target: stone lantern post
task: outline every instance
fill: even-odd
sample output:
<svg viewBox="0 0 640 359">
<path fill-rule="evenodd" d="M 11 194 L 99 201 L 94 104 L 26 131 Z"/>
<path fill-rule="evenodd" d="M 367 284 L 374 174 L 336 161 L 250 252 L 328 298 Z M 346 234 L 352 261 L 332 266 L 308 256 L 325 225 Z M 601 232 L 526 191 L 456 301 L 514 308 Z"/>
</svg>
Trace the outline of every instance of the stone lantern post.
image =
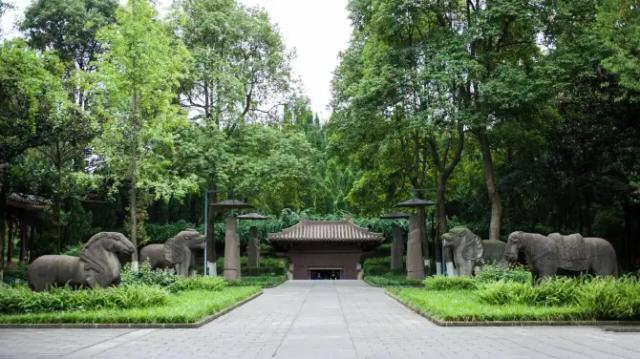
<svg viewBox="0 0 640 359">
<path fill-rule="evenodd" d="M 259 235 L 257 227 L 254 221 L 249 230 L 249 238 L 247 246 L 248 268 L 253 269 L 259 268 L 260 264 L 260 242 Z M 238 220 L 258 221 L 263 220 L 267 220 L 269 217 L 262 215 L 258 213 L 250 213 L 244 215 L 238 216 Z"/>
<path fill-rule="evenodd" d="M 407 279 L 412 280 L 422 280 L 425 276 L 425 266 L 424 257 L 429 258 L 429 253 L 426 241 L 425 207 L 436 204 L 434 202 L 417 198 L 413 198 L 399 203 L 395 207 L 401 207 L 416 208 L 416 213 L 412 214 L 409 221 L 409 231 L 407 247 Z"/>
<path fill-rule="evenodd" d="M 405 232 L 396 222 L 393 226 L 392 231 L 391 261 L 390 268 L 393 271 L 398 271 L 403 269 L 404 244 Z M 409 214 L 401 212 L 391 213 L 381 215 L 380 218 L 384 220 L 403 219 L 407 219 L 411 216 Z"/>
<path fill-rule="evenodd" d="M 213 209 L 220 212 L 231 211 L 230 215 L 225 218 L 225 243 L 223 276 L 225 280 L 232 281 L 237 281 L 241 279 L 240 252 L 240 243 L 238 231 L 238 219 L 233 210 L 253 207 L 248 204 L 238 200 L 232 199 L 234 200 L 227 200 L 211 204 Z"/>
</svg>

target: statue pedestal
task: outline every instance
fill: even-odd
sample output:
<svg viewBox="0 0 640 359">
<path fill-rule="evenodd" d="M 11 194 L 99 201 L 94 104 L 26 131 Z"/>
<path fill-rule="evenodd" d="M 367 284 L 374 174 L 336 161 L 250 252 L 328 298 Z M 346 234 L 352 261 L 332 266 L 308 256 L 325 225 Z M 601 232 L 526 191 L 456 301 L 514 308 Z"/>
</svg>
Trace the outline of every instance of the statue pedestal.
<svg viewBox="0 0 640 359">
<path fill-rule="evenodd" d="M 237 218 L 233 217 L 229 217 L 225 219 L 225 244 L 224 267 L 223 276 L 225 280 L 232 281 L 237 281 L 241 279 L 240 258 L 240 244 L 238 232 L 237 230 L 238 222 Z"/>
</svg>

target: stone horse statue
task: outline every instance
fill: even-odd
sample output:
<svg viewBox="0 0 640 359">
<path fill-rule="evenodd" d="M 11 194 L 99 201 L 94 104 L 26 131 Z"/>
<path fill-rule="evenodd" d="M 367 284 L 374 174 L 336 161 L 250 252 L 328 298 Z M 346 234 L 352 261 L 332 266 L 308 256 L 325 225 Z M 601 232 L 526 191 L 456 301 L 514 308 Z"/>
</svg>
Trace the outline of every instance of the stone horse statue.
<svg viewBox="0 0 640 359">
<path fill-rule="evenodd" d="M 45 255 L 37 258 L 27 268 L 29 286 L 35 291 L 42 291 L 56 285 L 63 286 L 68 284 L 74 288 L 85 287 L 96 288 L 119 284 L 121 264 L 115 253 L 131 254 L 135 249 L 134 245 L 123 234 L 115 232 L 100 232 L 91 237 L 81 250 L 79 257 L 64 255 Z"/>
<path fill-rule="evenodd" d="M 520 251 L 524 252 L 527 263 L 532 272 L 539 277 L 543 278 L 556 275 L 558 269 L 580 272 L 591 271 L 597 275 L 617 276 L 617 263 L 615 250 L 607 240 L 594 237 L 583 237 L 579 234 L 575 234 L 564 236 L 558 233 L 553 233 L 548 236 L 518 231 L 509 235 L 505 251 L 505 258 L 511 262 L 515 262 Z"/>
<path fill-rule="evenodd" d="M 169 239 L 163 244 L 151 244 L 144 247 L 140 250 L 140 257 L 141 261 L 149 261 L 152 269 L 157 269 L 174 268 L 177 275 L 188 276 L 191 270 L 195 269 L 194 257 L 192 253 L 192 249 L 203 249 L 205 245 L 205 236 L 194 230 L 188 229 L 178 233 L 177 235 Z"/>
<path fill-rule="evenodd" d="M 466 227 L 458 226 L 453 228 L 447 233 L 443 234 L 442 237 L 445 248 L 450 248 L 454 254 L 454 262 L 458 271 L 459 275 L 468 276 L 472 276 L 474 267 L 489 263 L 494 264 L 500 264 L 504 256 L 505 243 L 497 240 L 483 240 Z"/>
</svg>

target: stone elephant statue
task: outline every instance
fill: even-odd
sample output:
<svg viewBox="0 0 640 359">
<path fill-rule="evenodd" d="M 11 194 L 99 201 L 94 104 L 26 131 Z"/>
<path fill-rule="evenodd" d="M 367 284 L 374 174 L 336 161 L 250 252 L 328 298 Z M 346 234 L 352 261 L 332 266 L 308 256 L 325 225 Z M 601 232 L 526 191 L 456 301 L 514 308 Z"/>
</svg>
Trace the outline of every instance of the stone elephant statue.
<svg viewBox="0 0 640 359">
<path fill-rule="evenodd" d="M 169 239 L 164 244 L 151 244 L 144 247 L 140 250 L 140 261 L 149 261 L 152 269 L 174 268 L 177 275 L 188 276 L 195 267 L 192 250 L 197 249 L 202 249 L 205 245 L 205 236 L 194 230 L 188 229 L 178 233 L 177 235 Z"/>
<path fill-rule="evenodd" d="M 442 235 L 443 242 L 445 249 L 448 248 L 453 251 L 454 262 L 458 270 L 458 274 L 464 276 L 471 276 L 475 267 L 483 264 L 482 260 L 484 252 L 482 241 L 479 236 L 475 235 L 472 231 L 465 227 L 458 226 L 451 229 L 449 232 Z"/>
<path fill-rule="evenodd" d="M 28 282 L 33 291 L 42 291 L 54 286 L 70 285 L 75 288 L 84 287 L 96 288 L 119 284 L 121 264 L 115 253 L 131 254 L 135 249 L 134 245 L 123 234 L 115 232 L 101 232 L 91 237 L 81 250 L 79 257 L 64 255 L 45 255 L 37 258 L 27 267 Z"/>
<path fill-rule="evenodd" d="M 583 237 L 579 234 L 568 235 L 564 236 L 558 233 L 553 233 L 547 236 L 539 234 L 517 231 L 509 235 L 505 251 L 505 258 L 511 262 L 515 262 L 520 252 L 524 252 L 527 264 L 532 272 L 538 277 L 543 278 L 556 275 L 558 269 L 581 272 L 590 271 L 598 275 L 604 275 L 617 276 L 617 263 L 615 250 L 611 244 L 604 239 L 595 237 Z"/>
</svg>

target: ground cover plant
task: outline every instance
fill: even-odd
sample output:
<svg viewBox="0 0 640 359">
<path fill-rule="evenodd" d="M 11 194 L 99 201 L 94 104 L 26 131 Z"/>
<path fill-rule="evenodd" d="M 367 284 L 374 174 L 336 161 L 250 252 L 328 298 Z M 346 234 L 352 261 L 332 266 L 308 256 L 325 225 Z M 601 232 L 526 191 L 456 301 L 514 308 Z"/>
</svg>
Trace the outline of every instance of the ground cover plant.
<svg viewBox="0 0 640 359">
<path fill-rule="evenodd" d="M 475 281 L 469 277 L 448 277 L 440 275 L 430 277 L 426 278 L 422 283 L 426 289 L 431 290 L 473 290 L 477 288 Z"/>
<path fill-rule="evenodd" d="M 283 283 L 287 280 L 287 277 L 282 275 L 278 276 L 263 275 L 261 276 L 242 276 L 240 281 L 227 282 L 226 285 L 235 287 L 252 286 L 259 286 L 263 288 L 270 288 L 275 287 Z"/>
<path fill-rule="evenodd" d="M 387 274 L 379 275 L 365 276 L 364 281 L 373 286 L 384 287 L 410 286 L 419 287 L 417 286 L 422 286 L 422 282 L 418 280 L 408 280 L 404 274 L 385 273 Z"/>
<path fill-rule="evenodd" d="M 170 292 L 162 288 L 154 286 L 125 286 L 113 288 L 82 290 L 74 290 L 70 288 L 54 288 L 48 291 L 35 292 L 23 284 L 19 286 L 6 287 L 0 288 L 0 314 L 32 313 L 58 311 L 80 311 L 100 309 L 120 309 L 141 308 L 156 305 L 166 304 Z"/>
<path fill-rule="evenodd" d="M 189 290 L 170 295 L 164 304 L 153 305 L 142 308 L 118 309 L 114 308 L 106 309 L 95 309 L 83 311 L 67 311 L 18 314 L 6 314 L 0 315 L 0 323 L 131 323 L 194 323 L 208 316 L 219 312 L 260 292 L 260 287 L 254 286 L 245 286 L 243 287 L 231 287 L 221 291 L 212 292 L 208 290 Z"/>
<path fill-rule="evenodd" d="M 42 292 L 34 292 L 25 285 L 3 285 L 0 289 L 0 323 L 176 323 L 192 323 L 226 308 L 259 292 L 262 287 L 272 286 L 283 281 L 284 277 L 251 277 L 240 285 L 229 288 L 227 283 L 222 277 L 205 277 L 201 276 L 183 277 L 177 276 L 170 271 L 152 271 L 147 263 L 143 263 L 138 272 L 133 272 L 128 264 L 123 267 L 120 287 L 75 290 L 68 287 L 56 288 Z"/>
<path fill-rule="evenodd" d="M 520 273 L 503 275 L 501 280 L 487 281 L 489 276 L 470 278 L 433 276 L 423 282 L 424 288 L 413 288 L 393 287 L 387 288 L 388 292 L 413 309 L 435 319 L 444 320 L 460 321 L 585 320 L 640 320 L 640 282 L 637 278 L 625 277 L 619 279 L 606 277 L 584 277 L 574 278 L 558 277 L 534 283 L 530 281 L 522 282 L 525 276 Z"/>
</svg>

